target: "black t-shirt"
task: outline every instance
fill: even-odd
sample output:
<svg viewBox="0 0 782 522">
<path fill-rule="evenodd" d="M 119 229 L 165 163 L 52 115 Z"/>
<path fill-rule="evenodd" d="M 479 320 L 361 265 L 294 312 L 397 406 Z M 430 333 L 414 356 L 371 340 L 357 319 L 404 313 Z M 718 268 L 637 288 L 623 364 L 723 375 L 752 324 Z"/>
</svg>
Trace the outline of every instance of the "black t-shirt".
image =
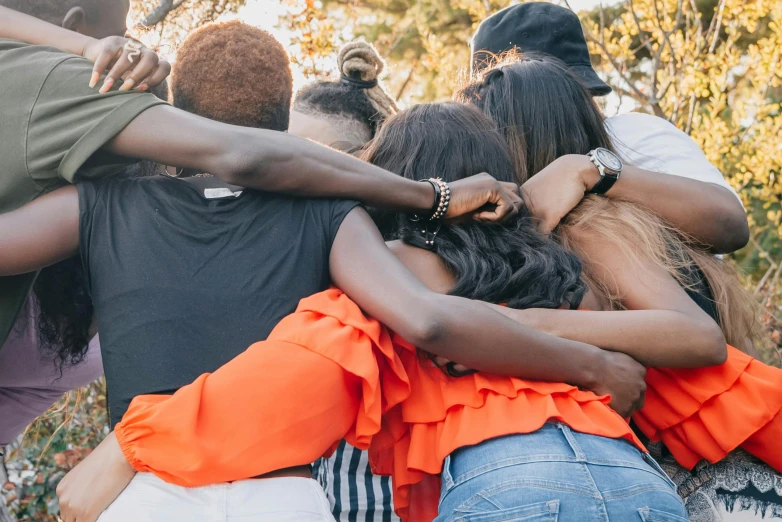
<svg viewBox="0 0 782 522">
<path fill-rule="evenodd" d="M 78 183 L 80 203 L 80 246 L 98 322 L 112 426 L 121 419 L 133 397 L 142 394 L 171 394 L 203 373 L 214 371 L 258 341 L 265 339 L 280 319 L 294 311 L 300 299 L 326 289 L 330 285 L 328 259 L 334 237 L 344 217 L 358 204 L 350 201 L 300 199 L 247 190 L 238 197 L 206 200 L 197 187 L 185 181 L 161 177 L 111 180 Z"/>
</svg>

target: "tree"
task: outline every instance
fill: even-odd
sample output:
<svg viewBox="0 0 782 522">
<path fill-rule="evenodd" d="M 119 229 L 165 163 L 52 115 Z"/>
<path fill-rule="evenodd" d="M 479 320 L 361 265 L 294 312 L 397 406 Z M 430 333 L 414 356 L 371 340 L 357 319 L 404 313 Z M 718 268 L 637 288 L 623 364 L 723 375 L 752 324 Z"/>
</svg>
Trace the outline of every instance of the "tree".
<svg viewBox="0 0 782 522">
<path fill-rule="evenodd" d="M 146 44 L 160 49 L 165 52 L 173 52 L 184 40 L 189 32 L 205 24 L 216 20 L 221 16 L 228 13 L 236 13 L 239 8 L 246 4 L 246 0 L 133 0 L 131 4 L 131 19 L 139 21 L 134 28 L 134 32 L 143 39 Z"/>
</svg>

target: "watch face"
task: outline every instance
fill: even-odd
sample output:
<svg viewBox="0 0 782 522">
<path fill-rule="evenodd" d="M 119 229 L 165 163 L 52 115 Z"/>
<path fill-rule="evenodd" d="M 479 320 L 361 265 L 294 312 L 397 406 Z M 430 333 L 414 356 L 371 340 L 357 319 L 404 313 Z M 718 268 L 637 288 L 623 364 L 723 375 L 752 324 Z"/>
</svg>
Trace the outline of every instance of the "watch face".
<svg viewBox="0 0 782 522">
<path fill-rule="evenodd" d="M 598 161 L 611 171 L 618 172 L 622 170 L 623 165 L 621 161 L 615 154 L 608 150 L 603 148 L 598 148 L 595 152 L 595 156 L 597 157 Z"/>
</svg>

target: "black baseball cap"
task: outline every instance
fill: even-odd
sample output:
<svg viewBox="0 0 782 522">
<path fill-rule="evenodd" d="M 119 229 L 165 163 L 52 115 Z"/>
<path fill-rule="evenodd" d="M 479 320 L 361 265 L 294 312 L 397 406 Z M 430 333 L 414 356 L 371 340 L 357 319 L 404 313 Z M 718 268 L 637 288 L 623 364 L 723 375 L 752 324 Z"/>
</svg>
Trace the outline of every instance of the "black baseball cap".
<svg viewBox="0 0 782 522">
<path fill-rule="evenodd" d="M 593 95 L 602 96 L 612 92 L 611 87 L 601 80 L 592 67 L 586 42 L 578 15 L 570 10 L 553 4 L 540 2 L 528 2 L 506 8 L 485 19 L 479 26 L 471 42 L 473 71 L 479 70 L 489 64 L 494 57 L 515 49 L 525 52 L 534 51 L 549 54 L 561 60 L 572 70 L 582 77 Z"/>
</svg>

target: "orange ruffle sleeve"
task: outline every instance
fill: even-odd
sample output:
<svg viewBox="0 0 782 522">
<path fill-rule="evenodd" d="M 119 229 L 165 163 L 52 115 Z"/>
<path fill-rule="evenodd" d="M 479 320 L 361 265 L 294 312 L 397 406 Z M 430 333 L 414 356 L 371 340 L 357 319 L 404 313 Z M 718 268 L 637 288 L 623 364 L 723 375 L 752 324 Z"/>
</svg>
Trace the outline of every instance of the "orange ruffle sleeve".
<svg viewBox="0 0 782 522">
<path fill-rule="evenodd" d="M 115 432 L 123 453 L 136 470 L 151 472 L 168 482 L 191 487 L 247 478 L 292 466 L 309 464 L 332 451 L 339 440 L 346 438 L 357 447 L 366 449 L 372 436 L 379 431 L 383 411 L 407 396 L 409 385 L 388 333 L 377 321 L 365 317 L 357 306 L 338 290 L 329 290 L 302 300 L 296 312 L 282 320 L 265 341 L 254 344 L 245 352 L 211 374 L 205 374 L 170 396 L 144 395 L 134 399 Z"/>
<path fill-rule="evenodd" d="M 643 433 L 653 441 L 662 441 L 681 465 L 690 469 L 703 459 L 715 464 L 738 447 L 742 447 L 776 469 L 782 472 L 782 452 L 776 446 L 782 437 L 782 370 L 769 366 L 734 348 L 728 346 L 728 360 L 723 365 L 696 369 L 649 369 L 647 375 L 647 391 L 645 407 L 632 417 Z"/>
</svg>

